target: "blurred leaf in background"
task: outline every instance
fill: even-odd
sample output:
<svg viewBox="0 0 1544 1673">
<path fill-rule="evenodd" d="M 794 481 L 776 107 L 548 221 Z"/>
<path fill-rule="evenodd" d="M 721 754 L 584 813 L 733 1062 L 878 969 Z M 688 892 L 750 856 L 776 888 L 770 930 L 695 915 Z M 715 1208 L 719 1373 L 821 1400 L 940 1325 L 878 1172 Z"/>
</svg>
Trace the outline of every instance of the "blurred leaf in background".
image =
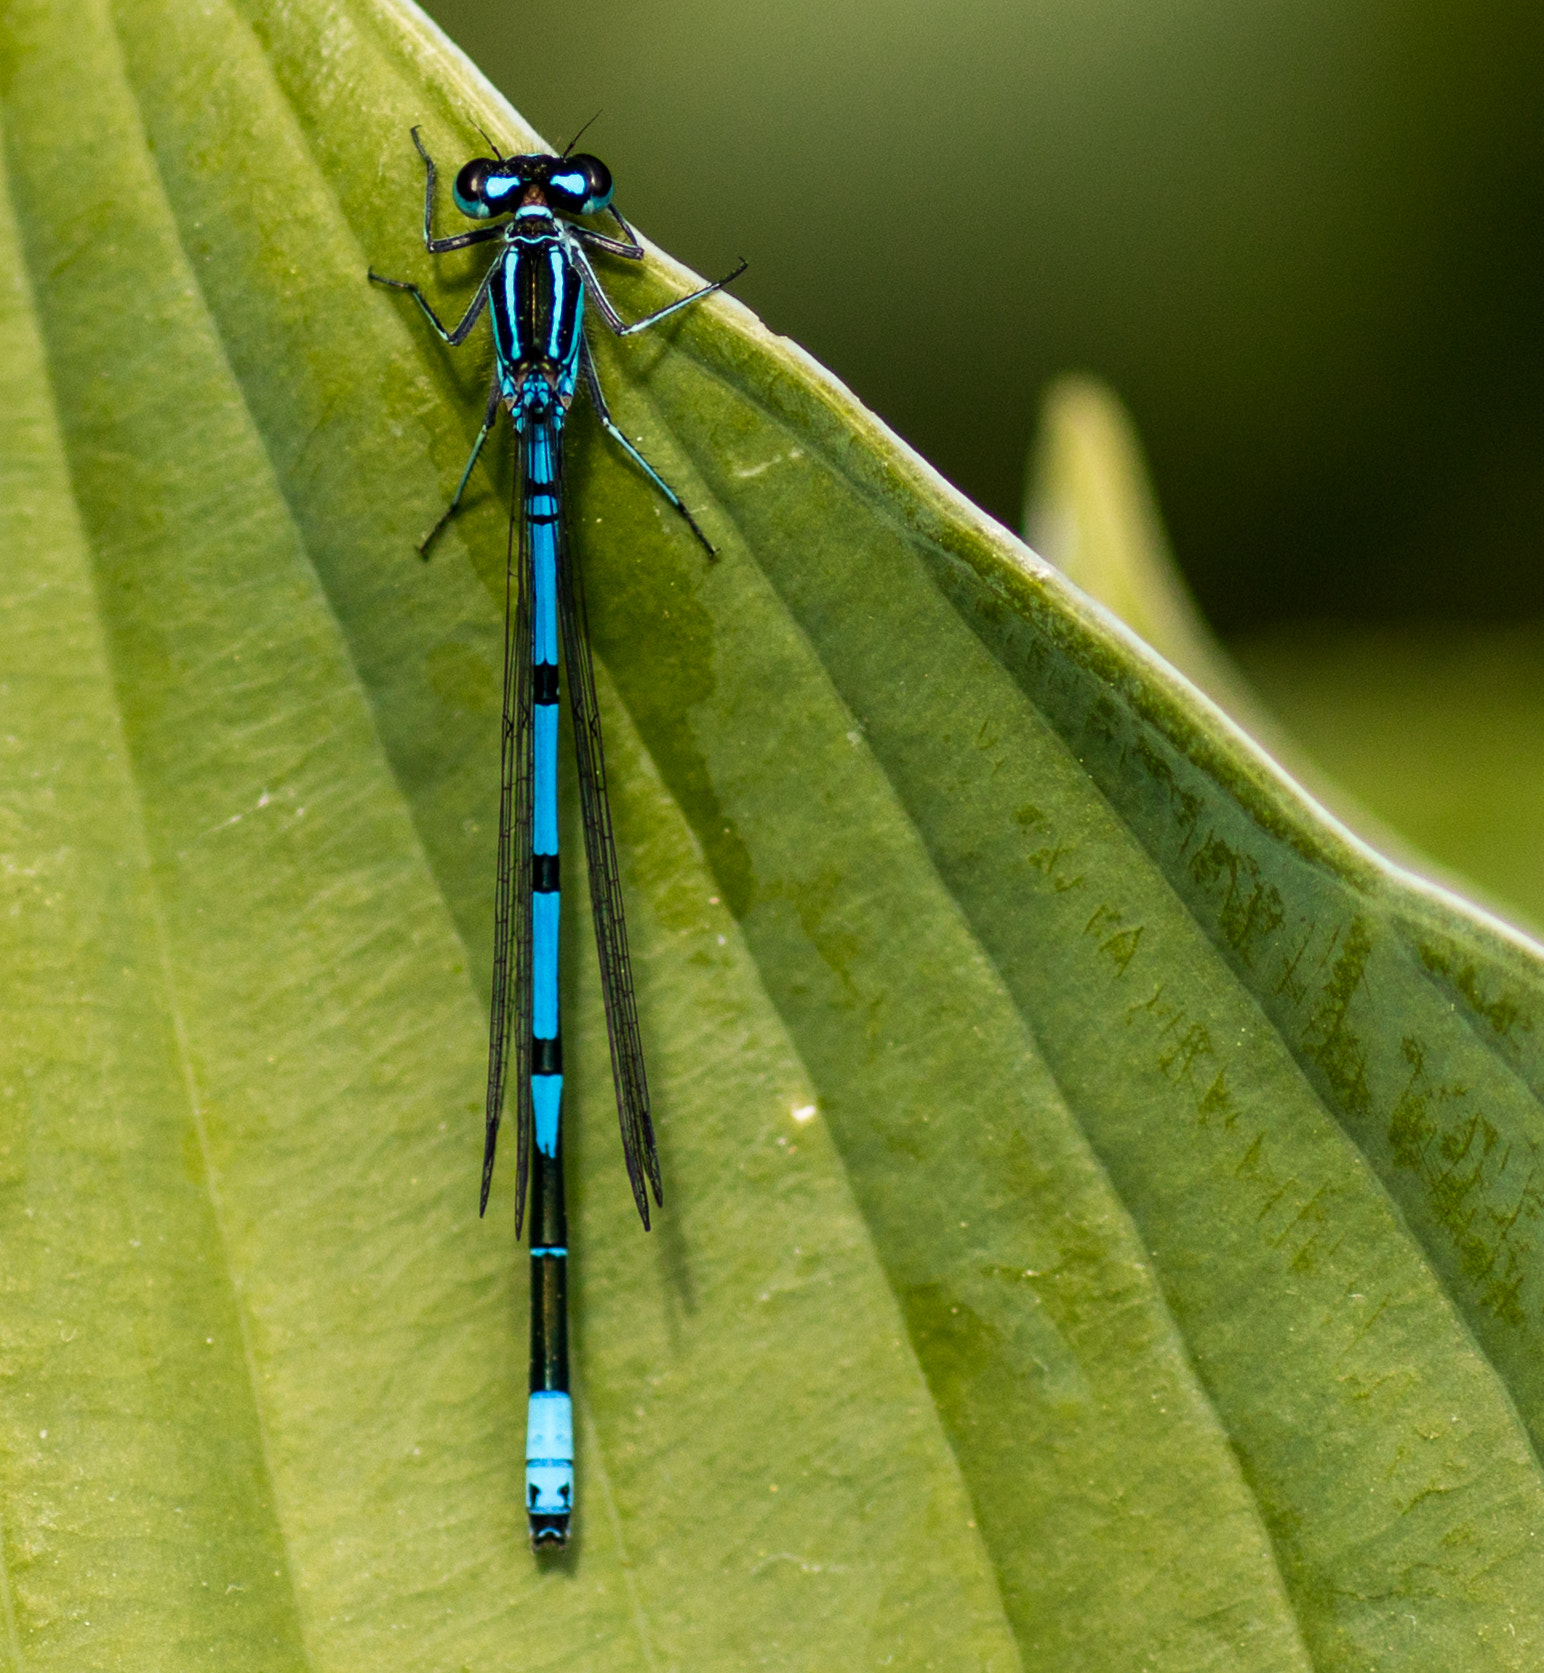
<svg viewBox="0 0 1544 1673">
<path fill-rule="evenodd" d="M 1285 624 L 1235 641 L 1232 650 L 1256 687 L 1319 764 L 1418 847 L 1479 884 L 1485 895 L 1513 905 L 1507 914 L 1527 927 L 1544 924 L 1544 625 L 1530 621 L 1508 627 L 1458 621 L 1444 624 Z"/>
<path fill-rule="evenodd" d="M 1172 557 L 1135 429 L 1114 393 L 1093 378 L 1068 376 L 1048 390 L 1028 475 L 1024 521 L 1030 543 L 1188 677 L 1355 833 L 1401 865 L 1469 896 L 1532 934 L 1544 919 L 1544 634 L 1537 626 L 1506 629 L 1477 624 L 1439 630 L 1400 622 L 1380 628 L 1284 623 L 1225 648 L 1211 635 Z"/>
</svg>

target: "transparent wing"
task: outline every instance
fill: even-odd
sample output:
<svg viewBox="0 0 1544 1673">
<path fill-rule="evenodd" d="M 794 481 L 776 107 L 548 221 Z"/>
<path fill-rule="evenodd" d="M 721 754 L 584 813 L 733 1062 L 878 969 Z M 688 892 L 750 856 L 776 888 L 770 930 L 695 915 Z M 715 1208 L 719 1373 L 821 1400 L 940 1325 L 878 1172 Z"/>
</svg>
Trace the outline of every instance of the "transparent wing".
<svg viewBox="0 0 1544 1673">
<path fill-rule="evenodd" d="M 523 1222 L 533 1118 L 530 1085 L 533 992 L 530 901 L 532 884 L 533 752 L 532 590 L 530 541 L 521 517 L 518 574 L 515 563 L 515 507 L 521 503 L 518 477 L 511 516 L 506 582 L 505 643 L 501 729 L 501 790 L 495 888 L 495 923 L 485 1141 L 479 1212 L 486 1211 L 508 1075 L 511 1032 L 515 1048 L 517 1159 L 516 1236 Z"/>
<path fill-rule="evenodd" d="M 662 1184 L 649 1104 L 626 931 L 622 891 L 606 787 L 602 736 L 581 580 L 572 559 L 565 528 L 560 524 L 558 563 L 558 605 L 574 732 L 582 820 L 601 979 L 625 1162 L 636 1204 L 646 1229 L 650 1223 L 648 1189 L 662 1206 Z"/>
</svg>

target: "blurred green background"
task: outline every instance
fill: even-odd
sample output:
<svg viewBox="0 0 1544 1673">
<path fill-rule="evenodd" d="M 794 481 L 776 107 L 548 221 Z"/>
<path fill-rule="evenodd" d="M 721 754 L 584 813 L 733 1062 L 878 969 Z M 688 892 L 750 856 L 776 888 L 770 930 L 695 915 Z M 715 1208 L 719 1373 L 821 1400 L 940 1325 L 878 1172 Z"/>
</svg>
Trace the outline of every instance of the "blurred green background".
<svg viewBox="0 0 1544 1673">
<path fill-rule="evenodd" d="M 1067 368 L 1097 372 L 1126 400 L 1147 448 L 1176 550 L 1209 619 L 1225 633 L 1307 615 L 1382 619 L 1393 613 L 1506 618 L 1544 605 L 1544 8 L 1534 0 L 1297 0 L 784 0 L 757 6 L 734 0 L 433 0 L 428 9 L 551 142 L 602 112 L 584 141 L 614 167 L 620 205 L 659 243 L 708 275 L 750 258 L 738 291 L 773 328 L 796 337 L 973 499 L 1016 526 L 1025 455 L 1043 385 Z"/>
<path fill-rule="evenodd" d="M 799 340 L 973 499 L 1016 528 L 1040 402 L 1050 379 L 1074 368 L 1103 378 L 1132 412 L 1176 559 L 1208 619 L 1307 754 L 1389 824 L 1534 922 L 1544 922 L 1543 634 L 1490 632 L 1544 609 L 1544 6 L 1519 0 L 1463 5 L 1424 0 L 787 0 L 761 7 L 716 0 L 432 1 L 429 10 L 551 142 L 602 112 L 584 141 L 614 167 L 620 206 L 662 245 L 706 275 L 751 259 L 737 292 L 774 328 Z"/>
</svg>

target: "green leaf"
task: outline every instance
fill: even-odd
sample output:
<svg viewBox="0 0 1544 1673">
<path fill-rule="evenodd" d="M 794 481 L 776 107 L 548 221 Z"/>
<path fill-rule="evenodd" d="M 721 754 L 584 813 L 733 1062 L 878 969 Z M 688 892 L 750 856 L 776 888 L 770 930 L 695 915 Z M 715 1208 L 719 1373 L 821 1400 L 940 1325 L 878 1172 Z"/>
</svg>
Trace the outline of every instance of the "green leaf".
<svg viewBox="0 0 1544 1673">
<path fill-rule="evenodd" d="M 0 416 L 6 1046 L 0 1160 L 0 1611 L 16 1668 L 996 1668 L 1076 1669 L 1533 1668 L 1544 1649 L 1538 1187 L 1541 968 L 1534 950 L 1356 847 L 1168 669 L 905 450 L 812 363 L 725 298 L 597 357 L 619 414 L 722 546 L 716 565 L 579 412 L 572 473 L 668 1202 L 653 1235 L 638 1230 L 622 1176 L 582 901 L 568 924 L 581 1511 L 576 1549 L 556 1565 L 531 1559 L 522 1528 L 523 1302 L 506 1155 L 488 1221 L 476 1220 L 508 457 L 426 566 L 411 550 L 453 484 L 481 411 L 487 351 L 446 352 L 364 269 L 425 278 L 413 122 L 445 161 L 535 138 L 417 13 L 387 0 L 12 0 L 4 19 L 3 376 Z M 606 282 L 630 315 L 691 282 L 659 256 Z M 479 267 L 445 260 L 434 294 L 452 307 Z"/>
</svg>

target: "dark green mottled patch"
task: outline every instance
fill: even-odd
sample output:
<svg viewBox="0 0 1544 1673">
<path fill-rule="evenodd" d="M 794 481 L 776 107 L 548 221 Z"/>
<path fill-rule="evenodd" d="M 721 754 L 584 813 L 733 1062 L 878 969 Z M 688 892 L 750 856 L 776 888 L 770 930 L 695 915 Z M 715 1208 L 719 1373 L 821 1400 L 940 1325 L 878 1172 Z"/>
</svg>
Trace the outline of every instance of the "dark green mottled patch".
<svg viewBox="0 0 1544 1673">
<path fill-rule="evenodd" d="M 1525 1323 L 1524 1293 L 1535 1265 L 1533 1228 L 1544 1212 L 1544 1196 L 1535 1154 L 1518 1155 L 1484 1113 L 1474 1107 L 1468 1088 L 1457 1082 L 1434 1082 L 1427 1071 L 1425 1047 L 1409 1035 L 1401 1043 L 1410 1073 L 1389 1120 L 1388 1141 L 1394 1165 L 1417 1174 L 1433 1215 L 1450 1240 L 1466 1279 L 1473 1285 L 1480 1305 L 1514 1329 Z"/>
<path fill-rule="evenodd" d="M 1474 1013 L 1488 1023 L 1496 1035 L 1506 1038 L 1515 1032 L 1531 1032 L 1533 1028 L 1532 1007 L 1526 1007 L 1519 991 L 1490 972 L 1483 972 L 1477 960 L 1460 960 L 1452 951 L 1425 941 L 1418 950 L 1425 968 L 1442 979 L 1465 1000 Z"/>
<path fill-rule="evenodd" d="M 1307 1056 L 1324 1074 L 1335 1097 L 1347 1111 L 1366 1116 L 1371 1106 L 1371 1095 L 1366 1076 L 1366 1044 L 1351 1020 L 1353 1006 L 1363 985 L 1367 963 L 1373 949 L 1370 926 L 1359 917 L 1349 921 L 1335 936 L 1339 946 L 1304 1031 L 1304 1049 Z"/>
<path fill-rule="evenodd" d="M 1214 834 L 1192 855 L 1187 869 L 1195 884 L 1221 898 L 1215 909 L 1218 928 L 1228 945 L 1248 965 L 1267 949 L 1274 950 L 1286 916 L 1280 891 L 1262 876 L 1260 863 L 1253 855 L 1240 853 Z"/>
</svg>

